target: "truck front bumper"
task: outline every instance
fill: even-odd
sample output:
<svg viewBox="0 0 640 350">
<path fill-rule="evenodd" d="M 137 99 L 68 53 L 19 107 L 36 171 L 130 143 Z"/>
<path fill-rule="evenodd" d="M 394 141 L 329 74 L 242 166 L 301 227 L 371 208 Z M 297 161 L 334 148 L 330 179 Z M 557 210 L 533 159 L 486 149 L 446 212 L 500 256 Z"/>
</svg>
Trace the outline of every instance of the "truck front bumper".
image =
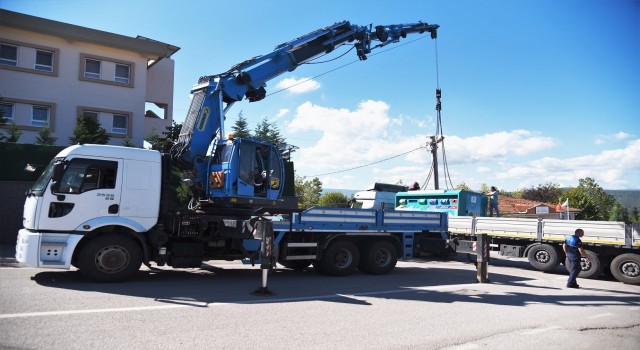
<svg viewBox="0 0 640 350">
<path fill-rule="evenodd" d="M 71 265 L 71 261 L 75 247 L 83 236 L 66 233 L 57 233 L 33 232 L 22 228 L 19 232 L 16 247 L 16 260 L 22 264 L 31 267 L 39 267 L 69 269 Z"/>
</svg>

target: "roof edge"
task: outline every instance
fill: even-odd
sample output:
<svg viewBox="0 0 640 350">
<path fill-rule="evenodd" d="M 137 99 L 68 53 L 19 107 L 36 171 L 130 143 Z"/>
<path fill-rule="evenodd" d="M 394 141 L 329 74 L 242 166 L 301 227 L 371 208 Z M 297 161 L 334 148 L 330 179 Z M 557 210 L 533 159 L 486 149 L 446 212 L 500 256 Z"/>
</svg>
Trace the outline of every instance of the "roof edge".
<svg viewBox="0 0 640 350">
<path fill-rule="evenodd" d="M 136 38 L 71 24 L 52 20 L 7 10 L 0 9 L 0 25 L 52 35 L 65 38 L 93 43 L 127 50 L 140 53 L 151 56 L 157 60 L 164 58 L 169 58 L 180 49 L 179 47 L 158 41 L 146 38 L 140 36 Z"/>
</svg>

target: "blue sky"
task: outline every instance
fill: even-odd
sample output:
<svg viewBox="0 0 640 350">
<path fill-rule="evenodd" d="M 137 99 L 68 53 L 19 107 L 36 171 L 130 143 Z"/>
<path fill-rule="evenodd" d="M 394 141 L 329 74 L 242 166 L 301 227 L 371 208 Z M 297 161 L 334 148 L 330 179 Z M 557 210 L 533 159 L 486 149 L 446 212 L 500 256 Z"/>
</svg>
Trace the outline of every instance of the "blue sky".
<svg viewBox="0 0 640 350">
<path fill-rule="evenodd" d="M 622 0 L 416 1 L 287 1 L 144 1 L 0 0 L 1 8 L 129 36 L 140 35 L 181 47 L 176 55 L 174 118 L 183 122 L 189 103 L 189 90 L 199 77 L 222 72 L 247 58 L 271 52 L 276 45 L 344 19 L 358 25 L 411 23 L 421 21 L 440 25 L 438 41 L 416 34 L 372 53 L 367 61 L 354 63 L 256 103 L 236 103 L 227 115 L 227 131 L 241 110 L 252 128 L 264 117 L 276 123 L 288 142 L 301 148 L 293 155 L 298 176 L 319 176 L 325 188 L 361 189 L 374 182 L 425 183 L 432 163 L 427 148 L 394 157 L 424 145 L 436 131 L 435 88 L 442 88 L 442 121 L 448 170 L 453 187 L 463 182 L 477 190 L 483 184 L 509 191 L 550 183 L 576 187 L 580 178 L 591 177 L 604 189 L 640 189 L 640 0 Z M 268 83 L 267 94 L 357 60 L 354 51 L 335 62 L 303 66 Z M 440 168 L 440 188 L 446 188 L 449 183 Z M 426 188 L 434 188 L 432 179 Z"/>
</svg>

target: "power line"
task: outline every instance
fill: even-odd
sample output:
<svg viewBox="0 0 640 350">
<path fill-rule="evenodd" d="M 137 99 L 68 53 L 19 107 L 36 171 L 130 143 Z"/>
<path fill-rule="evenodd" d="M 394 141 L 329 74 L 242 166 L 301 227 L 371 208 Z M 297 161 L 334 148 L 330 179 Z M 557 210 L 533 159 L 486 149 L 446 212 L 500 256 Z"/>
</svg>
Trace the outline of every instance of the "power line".
<svg viewBox="0 0 640 350">
<path fill-rule="evenodd" d="M 357 169 L 366 167 L 383 162 L 402 156 L 413 152 L 421 149 L 425 148 L 425 146 L 421 146 L 417 148 L 397 155 L 393 156 L 367 164 L 338 171 L 328 173 L 313 175 L 309 177 L 316 177 L 335 174 L 350 171 Z"/>
</svg>

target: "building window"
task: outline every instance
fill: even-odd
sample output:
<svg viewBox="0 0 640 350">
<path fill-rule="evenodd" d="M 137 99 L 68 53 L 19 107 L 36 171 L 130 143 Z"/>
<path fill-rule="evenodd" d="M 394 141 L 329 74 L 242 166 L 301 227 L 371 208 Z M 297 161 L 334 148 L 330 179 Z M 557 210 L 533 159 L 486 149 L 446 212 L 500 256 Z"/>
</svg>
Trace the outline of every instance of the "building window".
<svg viewBox="0 0 640 350">
<path fill-rule="evenodd" d="M 85 69 L 84 76 L 87 78 L 96 79 L 100 79 L 101 61 L 97 60 L 90 59 L 86 59 L 85 64 Z"/>
<path fill-rule="evenodd" d="M 129 83 L 130 71 L 130 65 L 116 64 L 115 79 L 116 83 L 117 82 L 128 84 Z"/>
<path fill-rule="evenodd" d="M 0 44 L 0 64 L 12 66 L 17 66 L 18 48 L 17 46 L 6 44 Z"/>
<path fill-rule="evenodd" d="M 53 70 L 53 52 L 38 50 L 36 50 L 36 58 L 35 69 L 38 70 L 52 72 Z"/>
<path fill-rule="evenodd" d="M 126 135 L 128 130 L 127 131 L 128 121 L 128 117 L 127 115 L 119 114 L 114 114 L 113 117 L 112 129 L 111 132 L 115 134 L 121 134 Z"/>
<path fill-rule="evenodd" d="M 45 106 L 32 106 L 32 115 L 31 126 L 40 127 L 45 127 L 49 125 L 50 108 Z"/>
<path fill-rule="evenodd" d="M 99 112 L 93 111 L 84 111 L 82 112 L 83 116 L 87 116 L 92 117 L 96 119 L 100 118 L 99 117 Z"/>
<path fill-rule="evenodd" d="M 0 111 L 1 115 L 4 120 L 5 123 L 10 123 L 14 121 L 14 117 L 13 119 L 14 114 L 13 109 L 14 111 L 14 104 L 10 103 L 3 103 L 1 104 L 0 105 Z"/>
</svg>

